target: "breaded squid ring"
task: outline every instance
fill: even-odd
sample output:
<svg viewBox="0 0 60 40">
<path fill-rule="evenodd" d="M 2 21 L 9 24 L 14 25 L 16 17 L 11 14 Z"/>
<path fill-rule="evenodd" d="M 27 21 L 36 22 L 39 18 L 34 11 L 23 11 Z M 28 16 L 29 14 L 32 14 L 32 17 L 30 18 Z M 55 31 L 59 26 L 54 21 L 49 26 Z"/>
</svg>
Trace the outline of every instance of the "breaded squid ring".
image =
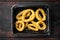
<svg viewBox="0 0 60 40">
<path fill-rule="evenodd" d="M 16 29 L 19 31 L 23 31 L 25 28 L 24 22 L 22 21 L 16 21 Z M 18 26 L 18 24 L 19 24 L 19 25 Z M 21 25 L 22 25 L 22 26 L 21 27 Z"/>
<path fill-rule="evenodd" d="M 35 31 L 38 31 L 38 27 L 34 24 L 28 24 L 28 29 Z M 35 28 L 32 27 L 33 25 L 34 27 Z"/>
<path fill-rule="evenodd" d="M 16 19 L 18 20 L 22 20 L 22 16 L 24 16 L 22 14 L 27 11 L 25 10 L 24 10 L 20 12 L 16 15 Z M 29 12 L 26 17 L 27 17 L 31 14 Z"/>
<path fill-rule="evenodd" d="M 35 17 L 34 11 L 31 9 L 27 9 L 24 13 L 22 17 L 22 19 L 24 22 L 28 22 L 32 21 Z M 26 18 L 26 14 L 28 14 L 28 12 L 31 12 L 31 14 L 29 18 L 28 19 L 24 19 Z"/>
<path fill-rule="evenodd" d="M 18 20 L 22 20 L 22 15 L 25 10 L 20 12 L 16 15 L 16 19 Z"/>
<path fill-rule="evenodd" d="M 40 9 L 37 9 L 35 13 L 36 13 L 36 18 L 40 21 L 45 21 L 46 19 L 46 14 L 43 9 L 39 8 Z M 43 17 L 40 15 L 39 11 L 42 13 Z"/>
<path fill-rule="evenodd" d="M 37 22 L 37 26 L 38 26 L 40 30 L 45 30 L 46 29 L 46 25 L 45 22 Z M 40 24 L 44 25 L 41 27 Z"/>
</svg>

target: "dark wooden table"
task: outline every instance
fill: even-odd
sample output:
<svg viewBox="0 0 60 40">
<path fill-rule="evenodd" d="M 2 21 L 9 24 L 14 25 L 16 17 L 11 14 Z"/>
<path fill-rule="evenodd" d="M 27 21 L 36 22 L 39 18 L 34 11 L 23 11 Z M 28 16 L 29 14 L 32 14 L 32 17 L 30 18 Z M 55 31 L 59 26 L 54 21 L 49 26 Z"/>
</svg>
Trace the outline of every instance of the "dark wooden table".
<svg viewBox="0 0 60 40">
<path fill-rule="evenodd" d="M 0 40 L 59 40 L 60 39 L 60 5 L 59 5 L 59 2 L 53 2 L 52 1 L 50 2 L 48 1 L 49 3 L 52 3 L 50 4 L 51 5 L 51 13 L 52 13 L 52 16 L 51 16 L 51 22 L 53 22 L 51 23 L 53 25 L 51 26 L 51 34 L 50 37 L 38 37 L 38 38 L 36 37 L 35 38 L 30 37 L 30 38 L 20 38 L 19 36 L 18 38 L 14 37 L 13 33 L 12 33 L 12 31 L 11 31 L 11 7 L 12 7 L 12 5 L 17 4 L 18 3 L 17 0 L 15 0 L 15 2 L 6 2 L 6 1 L 9 1 L 9 0 L 6 0 L 5 2 L 2 2 L 3 0 L 0 0 L 1 2 L 0 2 Z M 22 2 L 25 2 L 24 0 L 22 0 Z M 31 0 L 26 0 L 30 2 Z M 56 0 L 53 0 L 53 1 L 56 1 Z M 36 0 L 33 1 L 36 1 Z M 54 4 L 54 7 L 53 4 Z M 11 1 L 12 1 L 12 0 Z M 14 1 L 14 0 L 13 0 Z M 39 0 L 38 0 L 39 1 Z M 55 3 L 55 4 L 54 4 Z"/>
</svg>

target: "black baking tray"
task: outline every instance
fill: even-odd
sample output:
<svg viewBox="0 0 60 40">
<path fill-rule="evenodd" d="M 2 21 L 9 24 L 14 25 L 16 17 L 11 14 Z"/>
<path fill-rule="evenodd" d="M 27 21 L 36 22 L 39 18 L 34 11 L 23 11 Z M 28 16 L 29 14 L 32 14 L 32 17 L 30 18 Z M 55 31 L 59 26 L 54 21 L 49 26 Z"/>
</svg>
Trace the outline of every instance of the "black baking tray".
<svg viewBox="0 0 60 40">
<path fill-rule="evenodd" d="M 50 8 L 48 3 L 40 2 L 20 2 L 20 3 L 13 5 L 11 9 L 12 13 L 11 26 L 11 30 L 12 30 L 15 37 L 36 37 L 45 36 L 49 36 L 51 31 L 50 29 L 51 25 L 50 21 L 51 23 L 50 16 L 51 12 L 50 14 Z M 36 32 L 35 31 L 25 30 L 22 32 L 17 31 L 15 27 L 15 23 L 17 20 L 16 19 L 16 15 L 21 11 L 25 9 L 33 9 L 34 11 L 39 8 L 42 8 L 46 13 L 47 14 L 47 18 L 45 22 L 47 26 L 47 27 L 44 31 L 40 31 Z"/>
</svg>

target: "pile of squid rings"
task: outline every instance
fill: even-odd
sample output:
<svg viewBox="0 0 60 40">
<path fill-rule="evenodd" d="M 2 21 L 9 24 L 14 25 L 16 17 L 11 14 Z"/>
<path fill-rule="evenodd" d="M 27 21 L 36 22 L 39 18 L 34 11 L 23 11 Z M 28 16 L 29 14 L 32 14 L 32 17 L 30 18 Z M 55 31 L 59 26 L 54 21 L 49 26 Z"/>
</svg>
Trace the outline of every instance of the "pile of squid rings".
<svg viewBox="0 0 60 40">
<path fill-rule="evenodd" d="M 38 8 L 35 12 L 33 9 L 26 9 L 19 12 L 16 16 L 17 21 L 16 21 L 15 25 L 17 30 L 21 32 L 27 27 L 28 29 L 34 31 L 45 30 L 46 28 L 46 23 L 44 22 L 46 19 L 46 14 L 42 8 Z M 38 21 L 36 22 L 34 21 L 35 17 Z M 42 15 L 41 16 L 41 14 L 42 14 Z M 42 16 L 43 16 L 43 17 L 42 18 Z M 29 22 L 30 22 L 30 23 L 29 24 Z M 41 25 L 42 25 L 42 26 L 41 27 Z"/>
</svg>

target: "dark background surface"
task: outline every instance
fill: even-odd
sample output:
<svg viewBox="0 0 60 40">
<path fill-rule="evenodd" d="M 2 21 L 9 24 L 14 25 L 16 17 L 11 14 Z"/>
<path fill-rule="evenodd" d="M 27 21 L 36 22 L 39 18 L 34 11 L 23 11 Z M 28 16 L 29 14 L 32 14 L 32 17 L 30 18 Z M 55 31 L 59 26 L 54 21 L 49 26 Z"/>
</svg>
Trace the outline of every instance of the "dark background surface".
<svg viewBox="0 0 60 40">
<path fill-rule="evenodd" d="M 16 38 L 13 33 L 13 31 L 11 31 L 11 7 L 12 7 L 12 5 L 17 4 L 18 3 L 17 0 L 15 0 L 16 2 L 2 2 L 3 0 L 0 0 L 1 2 L 0 2 L 0 40 L 59 40 L 60 39 L 60 5 L 59 2 L 53 2 L 51 1 L 51 2 L 48 1 L 49 4 L 50 4 L 51 10 L 50 12 L 51 12 L 51 21 L 52 23 L 51 24 L 52 26 L 51 26 L 51 36 L 50 37 L 38 37 L 39 38 L 35 37 L 35 38 L 30 37 L 30 38 L 21 38 L 21 37 Z M 31 1 L 32 2 L 32 0 L 29 1 L 29 0 L 25 0 L 30 2 Z M 26 2 L 24 0 L 22 0 L 22 2 Z M 5 1 L 9 1 L 9 0 L 5 0 Z M 11 0 L 11 1 L 14 1 L 14 0 Z M 37 1 L 37 0 L 34 0 Z M 56 0 L 53 1 L 56 1 Z M 16 36 L 18 36 L 16 35 Z M 39 0 L 38 1 L 39 1 Z"/>
</svg>

